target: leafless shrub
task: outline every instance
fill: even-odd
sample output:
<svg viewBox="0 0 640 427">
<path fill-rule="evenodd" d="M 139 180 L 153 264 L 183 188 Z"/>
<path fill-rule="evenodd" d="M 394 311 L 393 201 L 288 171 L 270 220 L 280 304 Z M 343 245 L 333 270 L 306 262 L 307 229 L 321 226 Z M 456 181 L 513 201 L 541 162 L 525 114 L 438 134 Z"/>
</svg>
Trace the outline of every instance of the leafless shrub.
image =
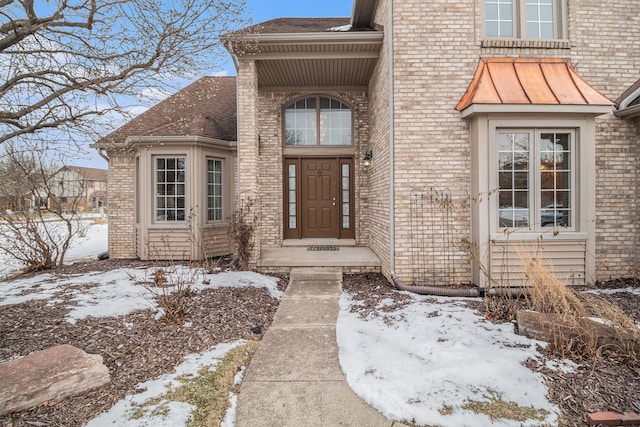
<svg viewBox="0 0 640 427">
<path fill-rule="evenodd" d="M 80 189 L 75 189 L 71 192 L 63 186 L 65 181 L 60 178 L 60 167 L 43 157 L 42 152 L 17 149 L 11 144 L 5 144 L 4 153 L 0 158 L 0 196 L 5 200 L 5 206 L 0 211 L 0 251 L 21 263 L 25 272 L 41 271 L 63 264 L 72 240 L 77 236 L 86 233 L 78 215 L 77 210 L 82 194 Z"/>
<path fill-rule="evenodd" d="M 230 241 L 234 244 L 235 252 L 239 262 L 239 268 L 244 269 L 248 269 L 251 253 L 254 247 L 254 238 L 255 230 L 258 220 L 258 215 L 256 203 L 254 199 L 250 198 L 239 198 L 236 202 L 236 207 L 233 213 L 228 217 L 229 227 L 229 235 Z"/>
<path fill-rule="evenodd" d="M 130 279 L 143 286 L 151 295 L 161 309 L 161 316 L 158 318 L 163 322 L 171 324 L 182 324 L 189 316 L 189 303 L 194 294 L 192 287 L 196 280 L 197 274 L 197 270 L 185 267 L 168 266 L 168 267 L 157 267 L 151 275 L 140 278 L 130 274 Z"/>
</svg>

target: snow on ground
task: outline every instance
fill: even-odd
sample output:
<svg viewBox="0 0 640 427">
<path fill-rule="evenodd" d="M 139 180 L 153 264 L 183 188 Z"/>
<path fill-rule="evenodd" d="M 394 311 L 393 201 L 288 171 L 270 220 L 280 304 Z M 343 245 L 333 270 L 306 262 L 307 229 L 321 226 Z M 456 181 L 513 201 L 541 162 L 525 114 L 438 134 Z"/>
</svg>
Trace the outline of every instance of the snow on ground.
<svg viewBox="0 0 640 427">
<path fill-rule="evenodd" d="M 640 295 L 640 288 L 628 287 L 627 288 L 609 289 L 594 289 L 586 291 L 588 293 L 597 295 L 599 294 L 612 295 L 620 293 L 629 293 L 635 295 Z"/>
<path fill-rule="evenodd" d="M 49 303 L 58 302 L 57 296 L 64 292 L 71 293 L 71 302 L 68 307 L 67 321 L 73 324 L 77 321 L 89 317 L 113 317 L 126 315 L 137 310 L 152 309 L 158 311 L 159 307 L 155 301 L 153 293 L 161 294 L 165 290 L 148 285 L 142 286 L 139 282 L 151 282 L 156 268 L 147 269 L 117 269 L 105 272 L 97 272 L 74 276 L 58 278 L 50 274 L 43 274 L 31 278 L 14 280 L 8 286 L 0 282 L 0 306 L 20 303 L 37 299 L 48 299 Z M 179 265 L 165 270 L 168 283 L 191 283 L 193 291 L 226 287 L 245 287 L 250 286 L 266 289 L 272 297 L 280 299 L 283 293 L 276 288 L 279 279 L 252 272 L 224 272 L 216 274 L 205 274 L 202 270 Z"/>
<path fill-rule="evenodd" d="M 391 419 L 413 421 L 418 424 L 450 426 L 503 426 L 540 425 L 540 421 L 519 422 L 502 419 L 491 420 L 488 416 L 475 413 L 463 407 L 471 401 L 488 401 L 495 398 L 550 412 L 543 424 L 555 425 L 558 411 L 546 398 L 547 391 L 541 375 L 532 372 L 521 364 L 526 360 L 539 356 L 535 346 L 543 344 L 514 334 L 510 324 L 494 325 L 464 305 L 464 300 L 427 297 L 412 295 L 412 302 L 404 308 L 386 314 L 385 318 L 372 316 L 363 320 L 350 311 L 351 306 L 358 303 L 345 293 L 341 298 L 337 330 L 341 366 L 352 389 L 375 408 Z M 156 269 L 116 269 L 111 271 L 64 277 L 45 274 L 0 284 L 0 306 L 19 303 L 34 299 L 48 299 L 51 304 L 64 293 L 72 295 L 67 320 L 72 323 L 89 316 L 118 316 L 146 308 L 158 309 L 151 292 L 138 282 L 150 282 Z M 167 375 L 140 385 L 145 392 L 126 397 L 108 412 L 93 420 L 89 426 L 123 425 L 130 426 L 183 426 L 194 408 L 185 403 L 163 401 L 147 407 L 142 418 L 134 420 L 130 416 L 137 406 L 153 397 L 161 397 L 176 384 L 176 376 L 196 372 L 201 366 L 214 365 L 239 343 L 219 345 L 205 354 L 188 356 L 172 375 Z M 165 269 L 169 283 L 192 281 L 196 290 L 218 287 L 234 287 L 255 286 L 267 289 L 273 297 L 281 298 L 283 293 L 276 288 L 278 279 L 251 272 L 227 272 L 211 275 L 183 266 Z M 107 225 L 92 225 L 85 236 L 77 240 L 71 249 L 69 259 L 93 257 L 106 249 Z M 229 396 L 232 405 L 223 426 L 234 426 L 236 396 Z M 385 300 L 381 305 L 393 303 Z"/>
<path fill-rule="evenodd" d="M 166 400 L 165 396 L 168 392 L 177 388 L 182 384 L 178 378 L 183 377 L 194 378 L 204 366 L 215 368 L 229 351 L 244 343 L 243 339 L 235 342 L 219 344 L 205 353 L 188 355 L 182 363 L 177 366 L 174 373 L 162 375 L 156 379 L 139 384 L 134 389 L 144 391 L 132 395 L 128 395 L 114 405 L 107 411 L 87 423 L 85 427 L 123 426 L 132 427 L 169 427 L 186 426 L 189 419 L 195 407 L 187 403 Z"/>
<path fill-rule="evenodd" d="M 84 234 L 73 239 L 70 247 L 66 255 L 65 260 L 68 264 L 81 259 L 96 258 L 97 255 L 107 250 L 107 238 L 108 224 L 96 224 L 94 220 L 89 217 L 85 217 L 87 218 L 80 221 L 80 227 L 85 230 Z M 9 256 L 0 250 L 0 280 L 5 277 L 17 272 L 23 267 L 19 262 Z"/>
<path fill-rule="evenodd" d="M 348 383 L 357 394 L 372 406 L 390 419 L 412 421 L 419 425 L 466 426 L 502 426 L 541 425 L 540 420 L 522 422 L 503 419 L 492 419 L 463 407 L 471 401 L 489 402 L 494 398 L 550 412 L 544 423 L 555 426 L 558 409 L 546 399 L 547 391 L 542 376 L 526 368 L 522 363 L 528 359 L 538 357 L 536 346 L 543 344 L 515 334 L 511 324 L 493 324 L 469 308 L 459 299 L 435 299 L 412 294 L 413 302 L 406 307 L 387 314 L 386 319 L 373 316 L 363 319 L 349 310 L 356 303 L 349 295 L 343 294 L 340 301 L 340 311 L 337 327 L 340 362 Z"/>
</svg>

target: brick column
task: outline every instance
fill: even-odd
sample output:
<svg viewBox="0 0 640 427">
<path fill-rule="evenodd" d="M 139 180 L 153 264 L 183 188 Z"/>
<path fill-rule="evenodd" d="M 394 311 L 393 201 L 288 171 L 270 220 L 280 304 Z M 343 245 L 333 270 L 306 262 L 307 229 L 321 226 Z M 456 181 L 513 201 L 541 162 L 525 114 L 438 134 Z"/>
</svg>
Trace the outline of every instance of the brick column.
<svg viewBox="0 0 640 427">
<path fill-rule="evenodd" d="M 135 225 L 135 157 L 130 153 L 108 152 L 109 157 L 108 202 L 109 221 L 108 236 L 108 247 L 110 259 L 132 259 L 136 258 L 135 238 L 136 234 Z"/>
<path fill-rule="evenodd" d="M 258 164 L 260 155 L 259 150 L 258 111 L 259 104 L 258 97 L 258 84 L 256 64 L 254 60 L 240 60 L 237 79 L 238 125 L 238 140 L 237 197 L 240 202 L 249 198 L 253 199 L 255 208 L 259 210 L 260 203 L 259 196 L 259 172 Z M 254 247 L 250 261 L 250 267 L 254 268 L 260 256 L 260 238 L 261 232 L 258 221 L 254 234 Z"/>
</svg>

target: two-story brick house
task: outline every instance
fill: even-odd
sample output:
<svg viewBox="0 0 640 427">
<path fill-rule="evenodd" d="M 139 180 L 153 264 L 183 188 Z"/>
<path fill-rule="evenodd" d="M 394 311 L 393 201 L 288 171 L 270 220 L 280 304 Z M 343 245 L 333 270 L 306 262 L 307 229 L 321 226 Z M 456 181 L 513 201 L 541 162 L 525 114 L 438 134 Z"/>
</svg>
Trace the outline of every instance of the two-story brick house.
<svg viewBox="0 0 640 427">
<path fill-rule="evenodd" d="M 516 281 L 523 275 L 518 248 L 534 248 L 566 283 L 585 283 L 601 277 L 632 275 L 638 267 L 640 250 L 638 146 L 637 87 L 633 87 L 640 69 L 640 18 L 628 0 L 606 2 L 565 0 L 471 0 L 466 2 L 401 0 L 355 0 L 351 18 L 285 18 L 269 21 L 228 36 L 223 41 L 237 63 L 237 168 L 235 177 L 223 177 L 237 195 L 252 195 L 262 208 L 253 261 L 259 267 L 262 251 L 312 239 L 369 247 L 379 257 L 383 274 L 419 282 L 430 276 L 438 283 L 485 282 L 478 263 L 469 261 L 469 252 L 496 276 Z M 110 163 L 112 178 L 121 161 L 128 162 L 127 177 L 141 185 L 152 185 L 158 166 L 131 144 L 115 158 L 116 148 L 102 145 L 114 161 Z M 147 191 L 130 189 L 118 196 L 135 200 L 134 192 L 156 203 Z M 122 231 L 110 233 L 110 239 L 131 239 Z M 151 135 L 146 141 L 151 149 L 160 147 Z M 119 256 L 140 256 L 140 252 L 122 251 Z M 188 205 L 202 205 L 197 193 Z M 157 226 L 166 226 L 163 218 L 155 216 Z M 127 227 L 139 225 L 130 217 Z M 612 100 L 626 94 L 615 106 Z M 112 189 L 111 214 L 115 214 Z M 193 175 L 194 182 L 207 178 Z"/>
</svg>

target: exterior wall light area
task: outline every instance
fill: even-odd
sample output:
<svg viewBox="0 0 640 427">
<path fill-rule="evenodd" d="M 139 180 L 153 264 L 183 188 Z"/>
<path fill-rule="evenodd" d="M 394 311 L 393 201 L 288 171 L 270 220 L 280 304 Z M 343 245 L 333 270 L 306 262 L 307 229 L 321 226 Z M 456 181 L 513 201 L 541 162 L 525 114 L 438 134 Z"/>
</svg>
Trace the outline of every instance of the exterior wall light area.
<svg viewBox="0 0 640 427">
<path fill-rule="evenodd" d="M 369 150 L 367 152 L 366 150 L 363 160 L 363 165 L 366 167 L 370 166 L 372 158 L 372 152 L 373 151 Z"/>
</svg>

